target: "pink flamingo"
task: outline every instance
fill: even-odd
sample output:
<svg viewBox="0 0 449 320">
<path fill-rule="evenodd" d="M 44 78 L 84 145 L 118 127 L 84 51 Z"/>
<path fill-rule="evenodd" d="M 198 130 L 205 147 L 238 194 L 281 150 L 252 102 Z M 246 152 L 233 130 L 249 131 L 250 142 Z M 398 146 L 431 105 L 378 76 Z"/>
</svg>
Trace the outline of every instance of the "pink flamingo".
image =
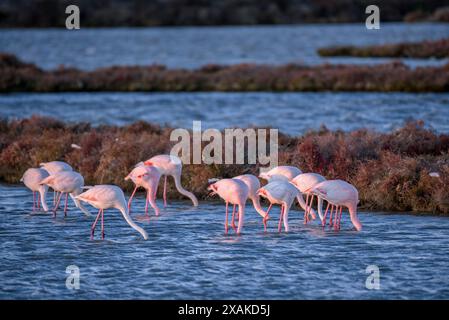
<svg viewBox="0 0 449 320">
<path fill-rule="evenodd" d="M 65 193 L 65 200 L 64 213 L 65 217 L 67 214 L 68 194 L 74 200 L 75 204 L 86 216 L 90 216 L 89 211 L 74 197 L 81 193 L 84 185 L 84 179 L 79 173 L 72 171 L 62 171 L 53 174 L 47 177 L 40 182 L 41 185 L 48 185 L 56 191 L 60 193 L 56 202 L 54 209 L 53 208 L 54 217 L 56 217 L 56 212 L 59 206 L 62 195 Z"/>
<path fill-rule="evenodd" d="M 248 197 L 252 202 L 255 210 L 259 213 L 263 219 L 264 227 L 266 230 L 266 225 L 267 219 L 265 219 L 266 213 L 261 206 L 259 197 L 256 192 L 260 189 L 260 183 L 259 179 L 255 176 L 251 174 L 243 174 L 245 175 L 240 175 L 233 178 L 233 179 L 237 179 L 243 181 L 247 186 L 249 190 Z M 234 204 L 232 219 L 231 224 L 235 230 L 234 216 L 235 208 Z"/>
<path fill-rule="evenodd" d="M 34 213 L 34 211 L 40 208 L 40 203 L 42 203 L 42 207 L 45 211 L 49 211 L 46 202 L 46 194 L 48 190 L 48 186 L 39 184 L 42 180 L 49 176 L 48 172 L 46 170 L 39 168 L 31 168 L 26 170 L 23 176 L 20 181 L 24 183 L 26 187 L 30 189 L 33 193 L 33 205 L 32 209 Z"/>
<path fill-rule="evenodd" d="M 357 215 L 358 193 L 357 189 L 352 185 L 342 180 L 329 180 L 318 183 L 309 191 L 318 197 L 318 208 L 319 212 L 322 211 L 322 204 L 324 199 L 329 203 L 323 218 L 323 227 L 326 223 L 327 211 L 329 207 L 329 204 L 336 206 L 334 221 L 334 229 L 339 229 L 341 220 L 343 206 L 347 207 L 349 211 L 351 221 L 357 231 L 361 231 L 362 227 Z"/>
<path fill-rule="evenodd" d="M 138 166 L 143 165 L 157 167 L 161 173 L 164 177 L 164 187 L 163 192 L 164 206 L 168 205 L 167 204 L 166 196 L 167 182 L 167 177 L 172 176 L 175 182 L 175 186 L 179 193 L 191 199 L 194 206 L 198 206 L 198 201 L 194 194 L 188 191 L 182 187 L 181 183 L 182 167 L 182 163 L 180 158 L 175 156 L 169 155 L 158 155 L 136 165 Z"/>
<path fill-rule="evenodd" d="M 70 165 L 65 162 L 61 161 L 50 161 L 52 162 L 48 162 L 40 163 L 40 167 L 44 169 L 51 175 L 58 172 L 67 171 L 73 171 L 73 169 Z M 53 203 L 55 206 L 56 202 L 56 199 L 58 195 L 56 191 L 54 191 L 53 194 Z"/>
<path fill-rule="evenodd" d="M 292 183 L 282 180 L 273 180 L 258 190 L 257 194 L 267 199 L 270 203 L 270 205 L 266 212 L 267 218 L 273 204 L 281 204 L 281 212 L 279 221 L 278 226 L 278 231 L 281 232 L 281 226 L 282 220 L 284 225 L 284 229 L 287 233 L 289 230 L 288 217 L 289 211 L 295 199 L 301 195 L 298 190 Z"/>
<path fill-rule="evenodd" d="M 260 173 L 259 177 L 268 181 L 270 181 L 276 179 L 284 179 L 290 182 L 293 178 L 302 173 L 302 172 L 299 168 L 292 166 L 278 166 L 268 171 Z"/>
<path fill-rule="evenodd" d="M 105 235 L 104 230 L 104 209 L 114 208 L 119 210 L 127 223 L 134 229 L 141 234 L 144 239 L 148 240 L 148 235 L 146 231 L 135 223 L 130 217 L 127 205 L 123 191 L 118 186 L 112 185 L 97 185 L 90 188 L 86 191 L 76 196 L 74 198 L 87 203 L 100 210 L 91 228 L 91 239 L 93 239 L 96 226 L 101 214 L 101 222 L 102 238 L 103 240 Z"/>
<path fill-rule="evenodd" d="M 242 181 L 238 179 L 222 179 L 215 182 L 206 189 L 210 191 L 210 195 L 218 194 L 226 203 L 225 218 L 225 233 L 228 234 L 228 204 L 238 205 L 238 214 L 239 216 L 238 221 L 237 234 L 240 234 L 242 232 L 243 226 L 245 207 L 249 194 L 249 190 L 247 185 Z"/>
<path fill-rule="evenodd" d="M 157 217 L 159 214 L 159 209 L 156 203 L 156 195 L 159 182 L 161 175 L 160 171 L 156 167 L 143 165 L 145 166 L 139 166 L 134 168 L 125 179 L 126 180 L 130 179 L 134 182 L 135 186 L 134 190 L 128 202 L 128 209 L 130 213 L 131 203 L 133 198 L 138 188 L 142 187 L 147 190 L 147 194 L 145 204 L 145 214 L 148 215 L 148 202 L 154 210 Z"/>
<path fill-rule="evenodd" d="M 316 217 L 315 213 L 311 206 L 314 199 L 314 195 L 310 193 L 310 189 L 319 183 L 326 180 L 322 175 L 315 173 L 302 173 L 297 176 L 293 179 L 292 179 L 291 183 L 295 185 L 302 194 L 306 194 L 306 202 L 304 203 L 302 195 L 299 198 L 301 207 L 306 208 L 304 214 L 304 225 L 309 221 L 309 213 L 311 214 L 313 221 Z M 321 212 L 318 212 L 321 221 L 323 221 L 323 217 Z M 309 195 L 311 199 L 309 203 Z"/>
</svg>

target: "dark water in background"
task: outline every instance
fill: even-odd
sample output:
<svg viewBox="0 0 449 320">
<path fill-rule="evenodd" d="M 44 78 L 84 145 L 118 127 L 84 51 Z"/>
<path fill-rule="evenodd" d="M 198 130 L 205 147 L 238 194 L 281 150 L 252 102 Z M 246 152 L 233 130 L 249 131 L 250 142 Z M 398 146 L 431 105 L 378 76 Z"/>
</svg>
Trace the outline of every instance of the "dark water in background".
<svg viewBox="0 0 449 320">
<path fill-rule="evenodd" d="M 335 45 L 367 45 L 446 38 L 449 33 L 449 25 L 441 23 L 381 23 L 381 30 L 366 30 L 364 22 L 355 24 L 322 24 L 283 26 L 225 27 L 135 28 L 96 29 L 82 28 L 76 31 L 70 31 L 63 28 L 57 29 L 34 29 L 24 30 L 18 29 L 0 30 L 0 51 L 14 53 L 24 60 L 35 63 L 44 68 L 55 68 L 62 64 L 85 69 L 91 69 L 113 65 L 136 65 L 163 64 L 170 67 L 195 68 L 208 63 L 228 64 L 243 63 L 281 64 L 290 62 L 307 64 L 336 63 L 375 63 L 391 61 L 383 58 L 320 58 L 316 52 L 318 48 Z M 449 60 L 433 60 L 403 59 L 410 66 L 442 64 Z"/>
<path fill-rule="evenodd" d="M 182 93 L 62 93 L 60 94 L 22 94 L 0 95 L 0 117 L 15 118 L 28 117 L 34 114 L 46 115 L 73 122 L 86 121 L 95 124 L 111 124 L 122 125 L 141 120 L 163 124 L 167 123 L 174 127 L 192 128 L 192 120 L 202 120 L 202 128 L 212 128 L 247 127 L 251 125 L 276 127 L 282 132 L 294 135 L 303 133 L 309 129 L 317 129 L 322 123 L 331 129 L 352 130 L 358 128 L 366 127 L 381 131 L 389 131 L 402 125 L 407 119 L 423 119 L 428 126 L 440 132 L 449 132 L 449 94 L 356 93 Z"/>
<path fill-rule="evenodd" d="M 264 233 L 261 220 L 253 208 L 248 205 L 244 234 L 239 237 L 232 234 L 225 236 L 223 232 L 224 204 L 220 202 L 200 202 L 199 208 L 193 208 L 190 202 L 170 201 L 167 209 L 161 211 L 161 216 L 146 222 L 135 219 L 149 233 L 149 240 L 145 241 L 125 223 L 118 211 L 112 210 L 105 211 L 105 224 L 106 240 L 89 240 L 92 219 L 86 218 L 71 205 L 68 218 L 64 219 L 61 212 L 56 220 L 45 214 L 30 214 L 32 194 L 23 187 L 0 185 L 0 248 L 3 257 L 0 266 L 0 299 L 43 299 L 47 298 L 70 299 L 92 298 L 151 299 L 407 299 L 449 299 L 449 258 L 448 254 L 449 218 L 401 214 L 359 213 L 364 229 L 359 233 L 352 231 L 348 215 L 344 214 L 341 232 L 322 230 L 315 221 L 312 225 L 304 226 L 299 218 L 302 212 L 295 210 L 290 213 L 291 233 L 279 235 L 276 228 L 279 208 L 274 209 L 268 233 Z M 80 267 L 80 289 L 75 292 L 65 288 L 66 268 L 69 264 Z M 380 269 L 380 290 L 368 290 L 365 286 L 367 265 L 377 265 Z M 134 217 L 143 215 L 143 196 L 139 196 L 133 206 Z"/>
</svg>

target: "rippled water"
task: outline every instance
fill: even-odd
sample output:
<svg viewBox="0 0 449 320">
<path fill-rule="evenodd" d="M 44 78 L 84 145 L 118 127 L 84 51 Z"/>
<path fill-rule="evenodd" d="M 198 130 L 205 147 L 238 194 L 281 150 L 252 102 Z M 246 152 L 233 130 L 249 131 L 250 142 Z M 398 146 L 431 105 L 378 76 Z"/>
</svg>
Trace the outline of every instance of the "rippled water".
<svg viewBox="0 0 449 320">
<path fill-rule="evenodd" d="M 364 22 L 354 24 L 322 24 L 279 26 L 193 27 L 159 28 L 82 28 L 76 31 L 63 29 L 21 29 L 1 30 L 0 35 L 0 51 L 11 52 L 28 61 L 33 62 L 44 68 L 57 68 L 60 64 L 86 69 L 91 69 L 113 65 L 131 65 L 164 64 L 170 67 L 193 68 L 209 63 L 230 64 L 251 62 L 271 64 L 294 63 L 318 64 L 326 62 L 335 63 L 378 63 L 392 60 L 381 58 L 320 58 L 315 51 L 322 47 L 337 45 L 366 45 L 408 41 L 417 41 L 444 38 L 449 34 L 449 25 L 442 23 L 382 23 L 380 30 L 366 30 Z M 433 60 L 403 59 L 410 66 L 443 64 L 449 60 Z"/>
<path fill-rule="evenodd" d="M 143 195 L 134 202 L 134 219 L 147 230 L 150 240 L 144 241 L 137 232 L 127 226 L 117 210 L 108 210 L 105 214 L 106 240 L 90 240 L 90 227 L 94 218 L 86 218 L 71 205 L 68 218 L 64 219 L 61 213 L 55 220 L 48 214 L 31 214 L 31 193 L 23 187 L 0 185 L 0 256 L 0 299 L 20 298 L 29 299 L 57 298 L 62 299 L 98 298 L 145 299 L 355 299 L 412 299 L 449 298 L 449 261 L 447 240 L 449 236 L 449 218 L 403 214 L 359 213 L 364 229 L 359 233 L 352 230 L 348 216 L 344 215 L 341 232 L 322 230 L 316 222 L 305 227 L 299 217 L 303 213 L 295 210 L 290 215 L 291 232 L 279 234 L 276 229 L 279 208 L 273 211 L 268 233 L 264 233 L 261 220 L 253 208 L 248 205 L 244 234 L 225 236 L 223 231 L 224 205 L 220 202 L 200 202 L 199 208 L 193 208 L 189 202 L 171 201 L 159 218 L 152 216 L 149 222 L 137 218 L 143 214 Z M 76 291 L 67 290 L 65 267 L 74 264 L 80 268 L 80 289 Z M 377 265 L 380 269 L 380 290 L 367 290 L 365 286 L 367 265 Z"/>
<path fill-rule="evenodd" d="M 311 129 L 317 129 L 322 123 L 331 129 L 353 130 L 357 128 L 366 127 L 382 131 L 388 131 L 402 125 L 408 119 L 422 119 L 429 126 L 440 132 L 449 132 L 449 94 L 357 93 L 351 93 L 167 93 L 72 93 L 50 94 L 20 94 L 0 95 L 0 117 L 13 118 L 29 117 L 33 114 L 51 116 L 70 121 L 86 121 L 95 124 L 110 124 L 123 125 L 139 120 L 144 120 L 161 124 L 169 124 L 174 127 L 192 128 L 192 120 L 201 120 L 203 128 L 213 128 L 246 127 L 250 125 L 269 126 L 290 134 L 299 134 Z"/>
</svg>

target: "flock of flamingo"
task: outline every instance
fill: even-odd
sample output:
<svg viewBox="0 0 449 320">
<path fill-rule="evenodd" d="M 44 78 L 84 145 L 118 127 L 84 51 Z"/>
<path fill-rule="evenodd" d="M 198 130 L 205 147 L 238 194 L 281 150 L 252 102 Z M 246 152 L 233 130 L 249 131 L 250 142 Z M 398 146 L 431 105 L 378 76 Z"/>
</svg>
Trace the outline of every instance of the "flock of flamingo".
<svg viewBox="0 0 449 320">
<path fill-rule="evenodd" d="M 261 173 L 259 177 L 247 174 L 228 179 L 210 179 L 208 190 L 212 196 L 216 194 L 226 202 L 225 233 L 228 233 L 228 206 L 233 204 L 233 209 L 230 224 L 236 233 L 240 234 L 243 230 L 246 201 L 250 199 L 256 211 L 261 217 L 266 232 L 269 213 L 274 204 L 281 205 L 281 211 L 277 230 L 281 232 L 283 223 L 285 232 L 289 232 L 288 215 L 295 198 L 304 211 L 304 224 L 316 219 L 316 212 L 312 207 L 315 196 L 317 200 L 317 210 L 323 229 L 327 224 L 327 217 L 329 212 L 329 226 L 335 230 L 340 230 L 343 206 L 348 209 L 351 221 L 357 231 L 361 230 L 362 226 L 357 216 L 358 192 L 354 186 L 342 180 L 328 180 L 318 173 L 304 173 L 294 166 L 278 166 L 265 173 Z M 101 225 L 102 239 L 104 239 L 104 210 L 112 208 L 118 209 L 127 223 L 147 240 L 148 236 L 147 232 L 133 221 L 130 215 L 132 200 L 138 188 L 142 187 L 146 190 L 145 215 L 149 215 L 149 204 L 153 209 L 157 217 L 160 213 L 156 200 L 156 195 L 161 176 L 164 176 L 163 202 L 167 205 L 167 177 L 172 175 L 177 191 L 192 200 L 194 206 L 198 206 L 198 201 L 194 194 L 183 188 L 181 184 L 182 162 L 178 157 L 169 155 L 158 155 L 137 164 L 124 180 L 130 180 L 135 184 L 135 188 L 127 203 L 122 189 L 114 185 L 105 185 L 85 186 L 83 175 L 74 171 L 70 165 L 61 161 L 41 163 L 39 168 L 29 168 L 24 174 L 21 180 L 33 193 L 33 211 L 42 209 L 47 212 L 46 195 L 49 187 L 54 190 L 52 214 L 55 218 L 63 195 L 65 199 L 64 215 L 67 216 L 68 196 L 72 199 L 77 207 L 87 216 L 91 216 L 89 210 L 83 206 L 83 202 L 88 203 L 99 210 L 91 229 L 91 239 L 101 216 Z M 267 210 L 263 209 L 260 203 L 260 197 L 266 198 L 270 204 Z M 266 180 L 267 184 L 261 187 L 259 178 Z M 323 201 L 327 201 L 327 208 L 323 214 Z"/>
</svg>

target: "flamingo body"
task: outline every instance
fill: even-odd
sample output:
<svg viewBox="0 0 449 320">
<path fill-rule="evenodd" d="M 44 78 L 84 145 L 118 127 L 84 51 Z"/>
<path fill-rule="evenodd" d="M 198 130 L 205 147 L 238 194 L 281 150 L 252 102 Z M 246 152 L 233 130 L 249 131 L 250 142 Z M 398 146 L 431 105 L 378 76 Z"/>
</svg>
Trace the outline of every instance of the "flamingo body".
<svg viewBox="0 0 449 320">
<path fill-rule="evenodd" d="M 293 178 L 302 173 L 302 172 L 299 168 L 292 166 L 278 166 L 266 172 L 262 173 L 259 176 L 259 177 L 268 181 L 275 180 L 284 180 L 291 181 Z"/>
<path fill-rule="evenodd" d="M 281 228 L 281 219 L 283 222 L 285 231 L 289 232 L 288 215 L 289 211 L 293 203 L 295 198 L 297 198 L 299 194 L 299 190 L 292 184 L 286 181 L 282 180 L 274 180 L 269 183 L 258 190 L 258 194 L 263 197 L 264 197 L 271 203 L 270 208 L 272 204 L 277 204 L 281 205 L 281 212 L 278 229 L 280 232 Z M 269 211 L 268 208 L 266 215 Z"/>
<path fill-rule="evenodd" d="M 159 169 L 153 166 L 148 166 L 144 165 L 142 166 L 135 167 L 125 179 L 126 180 L 132 180 L 136 186 L 129 200 L 128 205 L 128 209 L 130 208 L 131 202 L 137 188 L 142 187 L 147 190 L 146 205 L 146 209 L 149 202 L 155 211 L 155 215 L 159 215 L 159 209 L 156 203 L 156 196 L 157 190 L 161 175 L 161 173 Z M 147 213 L 147 208 L 145 212 Z"/>
<path fill-rule="evenodd" d="M 238 214 L 239 214 L 239 218 L 237 230 L 237 233 L 240 234 L 243 228 L 244 215 L 245 209 L 245 205 L 249 195 L 249 188 L 242 180 L 238 179 L 222 179 L 210 185 L 208 188 L 213 194 L 218 194 L 226 203 L 226 212 L 225 227 L 225 231 L 227 234 L 228 222 L 228 212 L 227 214 L 228 202 L 234 205 L 238 205 L 239 209 Z"/>
<path fill-rule="evenodd" d="M 50 175 L 58 172 L 65 171 L 73 171 L 73 169 L 70 165 L 65 162 L 61 161 L 50 161 L 52 162 L 40 163 L 40 167 L 46 170 Z"/>
<path fill-rule="evenodd" d="M 46 194 L 48 190 L 48 185 L 42 185 L 40 182 L 49 176 L 48 172 L 46 170 L 39 168 L 31 168 L 26 170 L 23 176 L 20 181 L 24 183 L 26 187 L 30 189 L 33 193 L 33 200 L 35 197 L 35 192 L 38 192 L 40 196 L 39 196 L 42 207 L 45 211 L 49 211 L 46 202 Z M 33 211 L 36 204 L 33 202 Z"/>
<path fill-rule="evenodd" d="M 291 183 L 296 186 L 301 193 L 306 194 L 306 203 L 301 195 L 299 195 L 298 200 L 299 204 L 305 211 L 305 224 L 308 220 L 308 213 L 310 212 L 312 219 L 316 219 L 316 212 L 311 206 L 313 202 L 313 194 L 310 200 L 310 205 L 309 203 L 310 189 L 319 183 L 326 180 L 326 178 L 319 174 L 315 173 L 302 173 L 292 179 Z M 323 217 L 320 209 L 318 212 L 321 221 L 323 221 Z"/>
</svg>

